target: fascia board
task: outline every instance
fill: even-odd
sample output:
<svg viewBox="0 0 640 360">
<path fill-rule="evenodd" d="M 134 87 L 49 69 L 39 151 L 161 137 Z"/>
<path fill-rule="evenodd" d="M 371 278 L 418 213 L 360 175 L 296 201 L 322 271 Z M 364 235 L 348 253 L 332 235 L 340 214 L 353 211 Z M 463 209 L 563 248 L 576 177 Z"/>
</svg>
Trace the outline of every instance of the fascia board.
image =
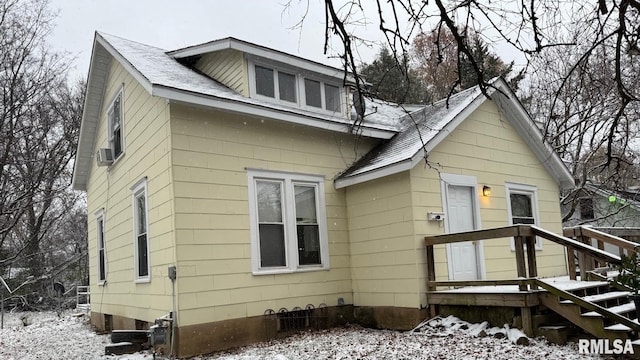
<svg viewBox="0 0 640 360">
<path fill-rule="evenodd" d="M 405 160 L 400 162 L 367 172 L 344 178 L 339 178 L 334 181 L 334 188 L 339 189 L 358 184 L 381 178 L 402 172 L 410 170 L 414 167 L 410 160 Z"/>
<path fill-rule="evenodd" d="M 232 38 L 229 38 L 221 40 L 194 46 L 179 50 L 169 52 L 166 54 L 177 59 L 228 49 L 236 50 L 244 53 L 282 63 L 299 68 L 324 75 L 333 78 L 338 78 L 343 79 L 345 74 L 344 70 L 333 67 L 275 50 L 256 45 Z M 354 83 L 353 77 L 348 75 L 346 80 L 350 83 Z"/>
<path fill-rule="evenodd" d="M 207 96 L 158 85 L 154 85 L 152 95 L 162 97 L 170 100 L 233 112 L 237 113 L 248 114 L 252 116 L 268 118 L 333 131 L 345 133 L 350 133 L 349 128 L 349 123 L 345 122 L 338 122 L 322 119 L 318 119 L 294 113 L 267 108 L 257 105 Z M 362 127 L 358 130 L 358 134 L 367 137 L 382 139 L 389 139 L 395 135 L 396 131 L 378 129 L 370 127 Z"/>
</svg>

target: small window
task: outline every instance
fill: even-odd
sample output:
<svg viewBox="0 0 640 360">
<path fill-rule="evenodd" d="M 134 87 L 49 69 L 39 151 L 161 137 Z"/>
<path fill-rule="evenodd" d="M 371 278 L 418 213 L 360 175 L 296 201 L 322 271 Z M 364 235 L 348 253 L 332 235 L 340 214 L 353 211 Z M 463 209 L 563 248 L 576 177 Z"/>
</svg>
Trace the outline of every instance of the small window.
<svg viewBox="0 0 640 360">
<path fill-rule="evenodd" d="M 106 258 L 105 235 L 105 229 L 104 214 L 102 210 L 96 214 L 96 229 L 97 233 L 98 265 L 98 276 L 99 284 L 103 284 L 106 282 L 107 268 Z"/>
<path fill-rule="evenodd" d="M 113 153 L 113 158 L 116 159 L 123 153 L 123 123 L 122 94 L 122 90 L 119 91 L 108 110 L 109 141 L 109 146 Z"/>
<path fill-rule="evenodd" d="M 135 281 L 148 281 L 150 272 L 149 253 L 148 218 L 147 191 L 146 177 L 132 188 L 133 206 L 134 236 Z"/>
<path fill-rule="evenodd" d="M 279 71 L 278 74 L 279 98 L 282 100 L 290 102 L 295 103 L 297 102 L 296 89 L 296 79 L 295 75 L 290 74 Z"/>
<path fill-rule="evenodd" d="M 257 170 L 249 170 L 250 218 L 251 216 L 253 270 L 254 274 L 302 271 L 328 268 L 328 246 L 326 220 L 324 206 L 324 178 L 319 176 Z"/>
<path fill-rule="evenodd" d="M 324 89 L 325 87 L 325 106 L 326 110 L 335 112 L 339 112 L 341 108 L 340 101 L 340 91 L 338 87 L 330 84 L 325 84 Z"/>
<path fill-rule="evenodd" d="M 594 214 L 593 199 L 591 198 L 580 198 L 579 201 L 580 218 L 583 220 L 591 220 L 595 218 Z"/>
<path fill-rule="evenodd" d="M 507 184 L 506 186 L 508 197 L 508 212 L 510 217 L 509 221 L 511 225 L 521 224 L 530 225 L 538 225 L 537 204 L 537 191 L 535 187 L 526 185 L 514 184 Z M 540 238 L 536 237 L 536 243 L 535 248 L 539 250 L 542 249 L 542 243 Z M 512 238 L 511 243 L 512 250 L 515 250 L 515 246 Z"/>
<path fill-rule="evenodd" d="M 305 88 L 305 93 L 306 105 L 321 108 L 322 104 L 321 97 L 321 89 L 320 82 L 314 80 L 306 79 L 304 80 Z"/>
<path fill-rule="evenodd" d="M 512 216 L 512 224 L 527 224 L 532 225 L 536 223 L 533 214 L 532 194 L 522 193 L 511 193 L 510 196 Z"/>
<path fill-rule="evenodd" d="M 274 89 L 275 85 L 274 78 L 274 71 L 268 68 L 256 65 L 255 67 L 256 89 L 256 93 L 260 95 L 275 98 L 275 93 Z"/>
</svg>

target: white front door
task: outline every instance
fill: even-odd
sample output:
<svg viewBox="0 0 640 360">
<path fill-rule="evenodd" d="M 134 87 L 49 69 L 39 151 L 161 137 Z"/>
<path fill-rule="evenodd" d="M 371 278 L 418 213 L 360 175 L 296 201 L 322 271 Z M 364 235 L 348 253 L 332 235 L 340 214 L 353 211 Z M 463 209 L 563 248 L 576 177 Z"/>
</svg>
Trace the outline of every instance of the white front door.
<svg viewBox="0 0 640 360">
<path fill-rule="evenodd" d="M 467 231 L 471 231 L 475 229 L 475 218 L 474 194 L 473 187 L 465 186 L 446 185 L 447 219 L 449 233 L 454 233 Z M 462 242 L 452 243 L 448 246 L 450 266 L 450 280 L 476 280 L 479 278 L 477 249 L 476 242 Z"/>
</svg>

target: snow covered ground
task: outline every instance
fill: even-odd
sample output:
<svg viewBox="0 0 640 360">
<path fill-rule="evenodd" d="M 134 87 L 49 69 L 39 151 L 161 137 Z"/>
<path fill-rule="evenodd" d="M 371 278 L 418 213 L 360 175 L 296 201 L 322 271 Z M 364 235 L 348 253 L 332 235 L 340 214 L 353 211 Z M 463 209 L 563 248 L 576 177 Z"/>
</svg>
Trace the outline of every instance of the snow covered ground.
<svg viewBox="0 0 640 360">
<path fill-rule="evenodd" d="M 514 344 L 506 338 L 498 338 L 493 336 L 477 337 L 480 326 L 444 319 L 421 327 L 419 331 L 409 332 L 374 330 L 353 326 L 322 331 L 300 333 L 284 339 L 258 344 L 233 351 L 207 356 L 196 357 L 191 360 L 256 360 L 341 359 L 345 360 L 366 359 L 560 359 L 566 360 L 584 359 L 585 355 L 578 353 L 577 345 L 557 346 L 540 339 L 530 339 L 528 346 Z M 5 314 L 4 330 L 0 330 L 0 359 L 6 360 L 21 359 L 124 359 L 132 360 L 151 359 L 151 354 L 147 352 L 120 356 L 104 356 L 104 348 L 109 342 L 109 335 L 97 335 L 92 331 L 87 316 L 75 316 L 71 313 L 64 313 L 60 318 L 53 312 L 38 313 L 17 313 Z M 601 359 L 595 355 L 592 359 Z M 28 325 L 23 325 L 23 318 Z"/>
</svg>

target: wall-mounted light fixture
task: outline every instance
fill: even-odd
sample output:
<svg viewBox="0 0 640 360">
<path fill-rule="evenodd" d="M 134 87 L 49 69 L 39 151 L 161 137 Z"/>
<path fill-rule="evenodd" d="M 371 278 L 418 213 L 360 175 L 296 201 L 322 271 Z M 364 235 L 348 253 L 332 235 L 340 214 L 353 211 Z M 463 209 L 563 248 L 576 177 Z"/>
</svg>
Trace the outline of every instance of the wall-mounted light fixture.
<svg viewBox="0 0 640 360">
<path fill-rule="evenodd" d="M 491 188 L 489 186 L 485 185 L 484 185 L 482 189 L 482 192 L 483 196 L 488 197 L 491 195 Z"/>
</svg>

